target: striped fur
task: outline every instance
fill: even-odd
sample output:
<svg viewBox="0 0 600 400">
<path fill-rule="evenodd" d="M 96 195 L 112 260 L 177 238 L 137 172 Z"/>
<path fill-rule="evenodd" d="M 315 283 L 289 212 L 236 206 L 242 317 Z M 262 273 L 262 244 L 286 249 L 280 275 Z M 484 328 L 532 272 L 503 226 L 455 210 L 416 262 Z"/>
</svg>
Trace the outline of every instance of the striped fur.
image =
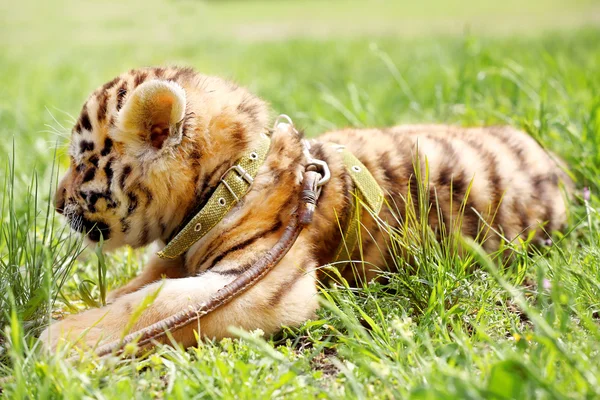
<svg viewBox="0 0 600 400">
<path fill-rule="evenodd" d="M 478 239 L 489 252 L 498 248 L 502 239 L 513 241 L 533 231 L 537 241 L 544 241 L 546 233 L 564 227 L 567 213 L 559 182 L 572 185 L 552 157 L 527 135 L 509 127 L 463 128 L 440 125 L 413 125 L 381 129 L 348 129 L 327 133 L 312 142 L 312 156 L 327 161 L 333 176 L 323 189 L 313 224 L 306 229 L 283 261 L 254 288 L 218 311 L 202 318 L 199 325 L 177 331 L 175 338 L 186 346 L 195 344 L 194 329 L 203 337 L 220 338 L 229 336 L 228 325 L 272 333 L 284 325 L 297 325 L 310 318 L 317 307 L 317 267 L 330 262 L 341 238 L 336 215 L 342 225 L 349 216 L 354 186 L 333 144 L 344 144 L 360 159 L 385 191 L 387 204 L 379 218 L 396 227 L 408 219 L 406 203 L 429 202 L 432 211 L 425 217 L 437 235 L 461 233 Z M 232 83 L 183 68 L 150 68 L 129 71 L 99 88 L 88 99 L 73 130 L 70 150 L 71 164 L 56 194 L 57 211 L 64 213 L 74 229 L 87 231 L 87 239 L 93 242 L 104 236 L 107 248 L 144 246 L 154 241 L 167 242 L 194 211 L 207 199 L 222 174 L 246 151 L 269 126 L 268 106 L 261 100 Z M 139 329 L 206 299 L 249 267 L 273 245 L 288 222 L 296 204 L 305 162 L 299 137 L 289 132 L 274 132 L 271 149 L 249 193 L 211 232 L 194 244 L 184 256 L 170 262 L 155 258 L 138 277 L 110 294 L 110 305 L 75 315 L 51 326 L 41 337 L 50 348 L 61 338 L 73 340 L 84 330 L 90 328 L 82 343 L 88 344 L 118 338 L 136 306 L 149 294 L 160 291 L 156 300 L 132 327 Z M 367 265 L 390 266 L 385 235 L 378 231 L 375 221 L 363 212 L 362 252 Z M 359 271 L 368 279 L 376 278 L 378 270 Z"/>
</svg>

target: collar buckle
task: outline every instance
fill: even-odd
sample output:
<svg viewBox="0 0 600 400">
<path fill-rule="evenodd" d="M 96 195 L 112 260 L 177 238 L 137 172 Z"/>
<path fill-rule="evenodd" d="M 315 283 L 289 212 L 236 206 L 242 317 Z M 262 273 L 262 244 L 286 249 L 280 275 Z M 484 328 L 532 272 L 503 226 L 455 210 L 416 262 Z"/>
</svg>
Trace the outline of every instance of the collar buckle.
<svg viewBox="0 0 600 400">
<path fill-rule="evenodd" d="M 188 219 L 184 226 L 177 228 L 177 232 L 158 255 L 163 259 L 175 259 L 185 253 L 199 240 L 214 228 L 227 214 L 250 190 L 257 174 L 267 157 L 271 144 L 271 140 L 269 136 L 261 134 L 257 141 L 256 146 L 240 158 L 222 174 L 213 192 L 199 211 L 195 215 Z"/>
<path fill-rule="evenodd" d="M 241 179 L 243 179 L 248 185 L 248 189 L 252 184 L 254 180 L 252 176 L 241 166 L 236 164 L 232 166 L 225 171 L 220 178 L 220 181 L 224 186 L 232 195 L 238 203 L 240 200 L 233 189 L 230 186 L 225 179 L 225 176 L 231 171 L 235 171 Z"/>
<path fill-rule="evenodd" d="M 328 165 L 325 161 L 313 158 L 310 152 L 311 146 L 309 140 L 302 140 L 303 146 L 303 152 L 306 159 L 306 167 L 311 166 L 315 167 L 321 175 L 321 177 L 317 184 L 317 187 L 321 187 L 330 180 L 331 174 Z"/>
<path fill-rule="evenodd" d="M 237 172 L 239 176 L 243 179 L 250 185 L 252 184 L 254 180 L 252 176 L 241 166 L 236 164 L 232 166 L 224 172 L 220 179 L 221 182 L 225 181 L 224 180 L 225 175 L 231 171 L 233 170 L 233 171 Z"/>
</svg>

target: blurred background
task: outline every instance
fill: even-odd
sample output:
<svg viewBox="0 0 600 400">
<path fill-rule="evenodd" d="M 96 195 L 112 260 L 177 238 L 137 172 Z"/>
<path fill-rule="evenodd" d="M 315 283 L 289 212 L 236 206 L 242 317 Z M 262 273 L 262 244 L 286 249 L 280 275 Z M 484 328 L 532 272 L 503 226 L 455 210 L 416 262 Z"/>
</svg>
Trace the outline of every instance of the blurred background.
<svg viewBox="0 0 600 400">
<path fill-rule="evenodd" d="M 417 1 L 367 0 L 250 0 L 246 1 L 154 0 L 139 1 L 23 0 L 0 2 L 0 138 L 16 138 L 16 151 L 29 172 L 37 161 L 40 173 L 50 164 L 48 150 L 58 145 L 61 155 L 72 125 L 88 93 L 127 69 L 151 65 L 190 65 L 202 72 L 233 79 L 272 103 L 274 115 L 285 111 L 311 135 L 339 126 L 381 126 L 408 122 L 503 123 L 518 125 L 532 122 L 527 107 L 538 108 L 534 95 L 547 81 L 548 68 L 555 66 L 563 76 L 571 68 L 597 62 L 600 19 L 600 1 L 591 0 L 427 0 Z M 0 141 L 0 155 L 12 152 L 12 140 Z M 563 67 L 561 57 L 570 60 Z M 67 159 L 59 158 L 64 167 Z M 558 91 L 552 95 L 565 97 Z"/>
<path fill-rule="evenodd" d="M 98 86 L 126 70 L 140 66 L 181 64 L 190 65 L 204 73 L 220 75 L 245 85 L 272 103 L 274 113 L 287 112 L 311 135 L 339 126 L 387 125 L 408 122 L 511 123 L 519 126 L 530 117 L 523 102 L 536 109 L 535 96 L 552 65 L 563 75 L 571 68 L 597 62 L 600 19 L 600 1 L 592 0 L 427 0 L 417 1 L 367 0 L 259 0 L 251 1 L 150 0 L 144 1 L 21 0 L 0 2 L 0 138 L 17 138 L 17 152 L 27 148 L 19 157 L 26 162 L 40 161 L 42 171 L 48 163 L 48 148 L 66 143 L 72 123 L 87 95 Z M 9 139 L 0 143 L 2 154 L 11 153 L 12 143 Z M 561 57 L 570 60 L 563 67 Z"/>
<path fill-rule="evenodd" d="M 233 1 L 221 0 L 206 1 L 196 0 L 94 1 L 59 0 L 44 1 L 24 0 L 17 2 L 4 2 L 0 7 L 2 21 L 0 32 L 3 43 L 15 46 L 44 45 L 57 48 L 61 44 L 98 46 L 111 44 L 116 40 L 137 44 L 174 45 L 173 41 L 191 42 L 212 39 L 232 39 L 246 41 L 279 40 L 308 37 L 318 39 L 332 37 L 383 36 L 460 35 L 467 31 L 476 34 L 531 34 L 546 30 L 569 29 L 583 25 L 600 23 L 600 2 L 593 0 L 505 0 L 501 1 L 481 0 L 425 0 L 419 1 L 397 0 L 280 0 Z"/>
</svg>

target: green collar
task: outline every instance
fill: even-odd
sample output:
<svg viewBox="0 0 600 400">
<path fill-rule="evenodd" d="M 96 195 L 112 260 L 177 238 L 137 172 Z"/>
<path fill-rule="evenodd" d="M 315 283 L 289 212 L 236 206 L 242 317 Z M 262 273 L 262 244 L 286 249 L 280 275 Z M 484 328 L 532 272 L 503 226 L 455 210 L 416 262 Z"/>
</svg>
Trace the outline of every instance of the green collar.
<svg viewBox="0 0 600 400">
<path fill-rule="evenodd" d="M 349 174 L 355 186 L 352 197 L 350 214 L 343 230 L 343 234 L 342 241 L 336 251 L 334 258 L 334 263 L 343 262 L 337 267 L 341 269 L 348 264 L 342 261 L 351 261 L 353 253 L 361 238 L 361 224 L 360 219 L 362 207 L 366 206 L 372 216 L 377 216 L 381 210 L 384 200 L 384 193 L 375 179 L 365 166 L 349 151 L 343 146 L 337 145 L 336 150 L 341 154 L 344 166 Z"/>
<path fill-rule="evenodd" d="M 174 259 L 186 252 L 195 243 L 207 234 L 244 196 L 249 190 L 260 167 L 264 163 L 271 144 L 270 137 L 265 134 L 261 134 L 259 143 L 252 149 L 246 153 L 231 167 L 222 176 L 219 183 L 211 196 L 202 208 L 157 255 L 161 258 L 166 259 Z M 334 260 L 338 262 L 351 260 L 351 256 L 360 239 L 360 212 L 361 205 L 366 205 L 375 216 L 381 209 L 384 199 L 384 195 L 382 190 L 365 166 L 350 152 L 343 146 L 336 145 L 337 151 L 341 153 L 344 166 L 350 175 L 355 185 L 354 199 L 351 212 L 345 227 L 342 242 L 336 252 Z"/>
<path fill-rule="evenodd" d="M 161 251 L 157 253 L 160 258 L 167 259 L 174 259 L 186 252 L 195 243 L 207 234 L 217 223 L 221 221 L 234 205 L 238 203 L 249 190 L 260 168 L 265 160 L 271 144 L 271 138 L 262 132 L 257 146 L 246 153 L 231 167 L 223 174 L 218 185 L 204 206 L 177 234 Z"/>
</svg>

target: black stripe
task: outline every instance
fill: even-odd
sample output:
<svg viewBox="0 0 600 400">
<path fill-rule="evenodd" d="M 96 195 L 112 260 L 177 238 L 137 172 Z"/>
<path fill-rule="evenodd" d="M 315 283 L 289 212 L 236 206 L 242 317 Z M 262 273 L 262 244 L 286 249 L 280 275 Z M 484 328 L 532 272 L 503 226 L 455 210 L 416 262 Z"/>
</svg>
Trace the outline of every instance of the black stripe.
<svg viewBox="0 0 600 400">
<path fill-rule="evenodd" d="M 436 187 L 432 186 L 429 190 L 430 190 L 429 195 L 431 204 L 435 206 L 435 211 L 438 216 L 438 224 L 440 228 L 440 233 L 446 235 L 450 233 L 451 229 L 451 224 L 450 217 L 443 209 L 441 205 L 443 203 L 439 199 L 439 193 Z M 439 215 L 441 215 L 442 220 L 439 222 Z"/>
<path fill-rule="evenodd" d="M 123 233 L 127 233 L 130 229 L 130 224 L 127 218 L 121 218 L 120 222 L 122 226 L 121 231 Z"/>
<path fill-rule="evenodd" d="M 139 242 L 141 245 L 145 245 L 148 241 L 149 233 L 149 229 L 148 222 L 144 219 L 143 227 L 142 228 L 139 234 Z"/>
<path fill-rule="evenodd" d="M 110 89 L 117 84 L 120 80 L 120 79 L 121 78 L 117 77 L 112 80 L 104 84 L 102 88 L 104 90 L 108 90 Z"/>
<path fill-rule="evenodd" d="M 452 176 L 451 185 L 453 197 L 459 200 L 461 206 L 464 204 L 463 220 L 460 228 L 465 235 L 475 238 L 479 230 L 479 217 L 475 211 L 473 203 L 467 195 L 467 192 L 470 182 L 466 176 L 464 170 L 461 169 L 460 171 Z"/>
<path fill-rule="evenodd" d="M 175 74 L 168 80 L 173 81 L 178 81 L 182 78 L 184 79 L 188 79 L 192 77 L 196 74 L 193 69 L 189 67 L 184 67 L 186 68 L 178 68 Z"/>
<path fill-rule="evenodd" d="M 462 200 L 466 194 L 469 183 L 467 180 L 464 170 L 461 169 L 458 173 L 452 175 L 452 184 L 451 182 L 453 196 Z"/>
<path fill-rule="evenodd" d="M 97 119 L 99 123 L 102 123 L 106 118 L 107 111 L 108 95 L 106 91 L 102 91 L 97 97 L 98 104 L 97 113 Z"/>
<path fill-rule="evenodd" d="M 443 147 L 443 154 L 445 158 L 455 162 L 460 158 L 456 152 L 451 142 L 446 138 L 441 136 L 435 135 L 425 135 L 425 139 L 426 138 L 433 141 Z"/>
<path fill-rule="evenodd" d="M 138 200 L 137 196 L 133 193 L 129 193 L 127 194 L 129 201 L 128 212 L 131 213 L 137 209 L 138 205 Z"/>
<path fill-rule="evenodd" d="M 488 168 L 488 182 L 490 185 L 492 190 L 491 203 L 491 215 L 495 216 L 493 221 L 487 221 L 494 226 L 502 226 L 504 214 L 501 205 L 501 201 L 505 190 L 502 186 L 502 179 L 498 171 L 498 160 L 495 154 L 494 154 L 483 146 L 483 144 L 472 138 L 462 137 L 455 138 L 475 150 Z"/>
<path fill-rule="evenodd" d="M 114 172 L 112 169 L 112 164 L 114 160 L 111 157 L 105 165 L 103 169 L 107 179 L 107 186 L 110 187 L 112 180 Z"/>
<path fill-rule="evenodd" d="M 151 191 L 145 186 L 140 184 L 139 189 L 145 196 L 146 198 L 146 204 L 147 204 L 151 203 L 153 199 L 153 195 Z"/>
<path fill-rule="evenodd" d="M 96 169 L 94 168 L 88 168 L 83 177 L 82 182 L 83 183 L 89 182 L 90 181 L 94 179 Z"/>
<path fill-rule="evenodd" d="M 288 280 L 284 282 L 279 287 L 275 293 L 269 298 L 267 305 L 273 308 L 277 307 L 279 305 L 285 294 L 288 294 L 295 284 L 298 282 L 299 278 L 303 277 L 305 272 L 298 268 L 293 268 L 292 277 Z M 304 261 L 298 265 L 308 265 L 308 262 Z"/>
<path fill-rule="evenodd" d="M 134 84 L 134 88 L 138 86 L 143 82 L 146 80 L 148 74 L 146 73 L 148 72 L 138 72 L 135 77 Z"/>
<path fill-rule="evenodd" d="M 122 108 L 124 97 L 126 96 L 127 92 L 127 83 L 125 80 L 122 85 L 120 87 L 117 92 L 117 99 L 116 110 L 118 111 Z"/>
<path fill-rule="evenodd" d="M 409 189 L 409 193 L 412 200 L 412 204 L 416 218 L 418 219 L 420 216 L 419 193 L 419 184 L 417 179 L 415 165 L 416 161 L 412 156 L 411 158 L 407 158 L 403 164 L 402 169 L 404 171 L 404 175 L 409 177 L 408 181 Z"/>
<path fill-rule="evenodd" d="M 97 202 L 101 195 L 97 192 L 90 192 L 87 196 L 87 203 L 89 211 L 93 213 L 97 211 L 95 207 Z"/>
<path fill-rule="evenodd" d="M 519 216 L 520 222 L 520 232 L 525 233 L 529 230 L 530 226 L 528 215 L 526 209 L 522 203 L 517 197 L 513 197 L 512 208 L 516 211 Z M 511 239 L 513 238 L 508 238 Z"/>
<path fill-rule="evenodd" d="M 112 193 L 109 188 L 103 195 L 107 203 L 106 205 L 107 209 L 110 209 L 118 207 L 120 204 L 121 203 L 117 201 L 112 199 Z"/>
<path fill-rule="evenodd" d="M 206 270 L 210 270 L 216 266 L 218 262 L 222 261 L 227 256 L 232 253 L 243 249 L 257 241 L 259 239 L 264 238 L 268 235 L 280 229 L 282 225 L 281 221 L 278 221 L 268 229 L 264 231 L 259 232 L 250 238 L 229 248 L 214 258 L 211 264 Z M 204 262 L 204 260 L 197 266 L 200 268 Z"/>
<path fill-rule="evenodd" d="M 258 117 L 260 104 L 255 98 L 251 96 L 247 96 L 247 97 L 243 99 L 241 103 L 237 105 L 237 110 L 242 113 L 246 114 L 252 121 L 256 123 L 258 121 Z"/>
<path fill-rule="evenodd" d="M 113 143 L 112 139 L 108 138 L 105 139 L 103 150 L 102 148 L 101 152 L 101 156 L 105 156 L 109 154 L 112 149 L 113 145 Z"/>
<path fill-rule="evenodd" d="M 381 154 L 379 161 L 380 167 L 383 171 L 385 179 L 391 186 L 400 182 L 400 178 L 394 169 L 391 163 L 391 158 L 389 149 Z"/>
<path fill-rule="evenodd" d="M 237 122 L 233 124 L 232 133 L 232 138 L 236 143 L 236 145 L 244 144 L 247 142 L 248 138 L 246 132 L 246 130 L 241 122 Z"/>
<path fill-rule="evenodd" d="M 440 186 L 447 187 L 449 188 L 452 180 L 453 171 L 453 167 L 449 164 L 445 164 L 440 170 L 438 177 L 436 181 Z"/>
<path fill-rule="evenodd" d="M 215 253 L 219 250 L 219 248 L 223 243 L 223 242 L 227 240 L 227 236 L 233 231 L 239 227 L 237 226 L 243 226 L 247 220 L 251 218 L 251 214 L 248 213 L 241 218 L 236 224 L 235 226 L 231 226 L 229 227 L 210 243 L 210 245 L 206 250 L 202 261 L 198 265 L 200 266 L 209 259 L 213 257 Z"/>
<path fill-rule="evenodd" d="M 228 228 L 226 231 L 221 233 L 220 237 L 213 241 L 205 253 L 203 260 L 199 265 L 202 265 L 207 260 L 211 258 L 225 240 L 229 234 L 240 226 L 244 224 L 246 220 L 252 217 L 252 214 L 246 213 L 236 225 Z M 292 186 L 292 183 L 288 182 L 286 184 L 288 189 L 286 193 L 287 197 L 284 204 L 278 210 L 285 212 L 291 208 L 290 204 L 297 200 L 297 191 L 296 193 L 297 186 Z M 289 170 L 282 173 L 293 179 L 293 174 Z M 280 172 L 274 170 L 270 171 L 275 175 L 279 174 Z M 195 212 L 191 214 L 192 218 L 198 212 Z M 259 188 L 255 188 L 252 190 L 259 190 Z"/>
<path fill-rule="evenodd" d="M 88 162 L 92 164 L 93 166 L 97 168 L 98 166 L 99 159 L 97 155 L 93 154 L 88 160 Z"/>
<path fill-rule="evenodd" d="M 82 154 L 88 151 L 93 151 L 95 147 L 93 142 L 85 140 L 82 140 L 80 143 L 80 151 Z"/>
<path fill-rule="evenodd" d="M 553 210 L 551 202 L 549 198 L 547 189 L 548 185 L 552 185 L 553 179 L 553 175 L 538 175 L 531 178 L 532 180 L 532 192 L 535 198 L 539 200 L 543 208 L 543 213 L 540 222 L 547 222 L 545 229 L 550 233 L 553 229 L 554 224 L 553 215 Z"/>
<path fill-rule="evenodd" d="M 249 263 L 247 263 L 235 268 L 223 270 L 211 271 L 220 275 L 228 276 L 235 275 L 239 275 L 246 271 L 253 265 L 255 261 Z"/>
<path fill-rule="evenodd" d="M 155 76 L 160 79 L 161 78 L 163 77 L 165 70 L 165 69 L 161 67 L 158 67 L 154 69 Z"/>
<path fill-rule="evenodd" d="M 215 181 L 214 183 L 216 184 L 216 177 L 218 176 L 220 177 L 223 172 L 229 167 L 232 162 L 231 160 L 228 160 L 224 161 L 215 168 L 210 174 L 207 179 L 205 179 L 204 185 L 210 185 Z"/>
<path fill-rule="evenodd" d="M 526 171 L 529 169 L 528 160 L 524 150 L 526 150 L 522 143 L 515 143 L 514 140 L 515 136 L 512 136 L 507 133 L 504 128 L 494 128 L 490 129 L 490 135 L 496 137 L 504 146 L 508 147 L 512 151 L 508 154 L 513 154 L 518 160 L 521 171 Z"/>
<path fill-rule="evenodd" d="M 82 111 L 82 112 L 80 116 L 80 123 L 82 127 L 86 130 L 91 131 L 92 127 L 88 112 L 85 104 Z"/>
<path fill-rule="evenodd" d="M 202 153 L 197 149 L 192 149 L 190 153 L 189 152 L 189 157 L 192 159 L 197 160 L 201 159 L 202 155 Z"/>
<path fill-rule="evenodd" d="M 119 184 L 122 189 L 124 189 L 126 180 L 132 171 L 132 167 L 129 165 L 125 165 L 121 173 L 120 179 L 119 180 Z"/>
<path fill-rule="evenodd" d="M 447 215 L 447 213 L 442 212 L 443 222 L 445 226 L 445 233 L 450 233 L 452 230 L 452 222 L 450 219 L 451 216 L 454 217 L 454 199 L 450 200 L 450 188 L 452 180 L 452 176 L 453 172 L 450 162 L 447 162 L 440 170 L 438 176 L 435 183 L 436 189 L 431 198 L 436 200 L 436 206 L 441 209 L 439 202 L 440 191 L 437 190 L 437 186 L 446 189 L 448 192 L 448 197 L 447 201 L 449 205 L 450 210 L 449 211 L 450 215 Z"/>
</svg>

